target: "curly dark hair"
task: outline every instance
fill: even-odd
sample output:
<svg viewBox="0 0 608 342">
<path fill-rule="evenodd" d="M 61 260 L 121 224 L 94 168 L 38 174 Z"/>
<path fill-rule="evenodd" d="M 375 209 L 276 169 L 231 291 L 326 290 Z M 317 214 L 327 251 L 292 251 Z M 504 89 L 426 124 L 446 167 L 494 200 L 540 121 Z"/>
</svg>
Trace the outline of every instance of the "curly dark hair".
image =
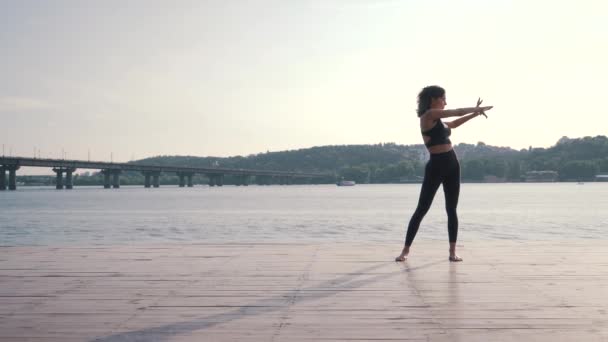
<svg viewBox="0 0 608 342">
<path fill-rule="evenodd" d="M 422 116 L 431 106 L 431 100 L 434 98 L 439 98 L 445 95 L 445 91 L 442 87 L 435 85 L 431 85 L 433 86 L 428 86 L 422 89 L 418 95 L 418 104 L 417 113 L 418 117 Z"/>
</svg>

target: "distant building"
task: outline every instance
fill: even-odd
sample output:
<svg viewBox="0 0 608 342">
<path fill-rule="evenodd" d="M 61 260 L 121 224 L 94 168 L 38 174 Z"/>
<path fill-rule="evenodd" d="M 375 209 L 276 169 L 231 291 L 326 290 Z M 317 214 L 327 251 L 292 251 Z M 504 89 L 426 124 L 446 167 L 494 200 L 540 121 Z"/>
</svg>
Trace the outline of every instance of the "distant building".
<svg viewBox="0 0 608 342">
<path fill-rule="evenodd" d="M 596 175 L 595 177 L 595 181 L 602 182 L 608 182 L 608 175 Z"/>
<path fill-rule="evenodd" d="M 558 177 L 558 173 L 555 171 L 528 171 L 525 175 L 525 181 L 528 182 L 553 182 L 557 181 Z"/>
</svg>

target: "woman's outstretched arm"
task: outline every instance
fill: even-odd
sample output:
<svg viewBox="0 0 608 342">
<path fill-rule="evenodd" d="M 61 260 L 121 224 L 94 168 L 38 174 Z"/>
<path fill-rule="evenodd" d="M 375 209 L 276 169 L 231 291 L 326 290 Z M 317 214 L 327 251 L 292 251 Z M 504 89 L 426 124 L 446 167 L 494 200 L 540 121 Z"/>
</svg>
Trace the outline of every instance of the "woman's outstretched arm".
<svg viewBox="0 0 608 342">
<path fill-rule="evenodd" d="M 454 120 L 450 122 L 445 122 L 445 123 L 448 127 L 453 129 L 458 127 L 473 118 L 480 115 L 484 115 L 483 112 L 474 112 L 476 113 L 469 114 L 462 117 Z"/>
<path fill-rule="evenodd" d="M 482 107 L 476 106 L 478 107 L 469 107 L 454 109 L 429 109 L 424 115 L 430 116 L 433 120 L 437 120 L 443 118 L 461 116 L 472 113 L 479 112 L 484 112 L 493 108 L 493 106 L 486 106 Z"/>
</svg>

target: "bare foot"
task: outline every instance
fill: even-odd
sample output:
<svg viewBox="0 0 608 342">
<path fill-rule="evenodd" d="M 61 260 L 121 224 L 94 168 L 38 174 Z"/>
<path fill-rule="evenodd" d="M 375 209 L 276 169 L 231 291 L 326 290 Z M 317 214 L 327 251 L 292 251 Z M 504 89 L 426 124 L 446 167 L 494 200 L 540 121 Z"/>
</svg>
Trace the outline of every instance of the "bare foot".
<svg viewBox="0 0 608 342">
<path fill-rule="evenodd" d="M 450 242 L 449 245 L 450 245 L 449 252 L 449 261 L 452 262 L 462 262 L 463 260 L 462 258 L 456 255 L 456 242 Z"/>
<path fill-rule="evenodd" d="M 453 255 L 449 256 L 449 261 L 452 262 L 462 262 L 463 260 L 462 258 L 456 255 Z"/>
<path fill-rule="evenodd" d="M 409 253 L 409 248 L 405 247 L 404 248 L 399 256 L 395 258 L 395 261 L 398 262 L 402 262 L 406 260 Z"/>
</svg>

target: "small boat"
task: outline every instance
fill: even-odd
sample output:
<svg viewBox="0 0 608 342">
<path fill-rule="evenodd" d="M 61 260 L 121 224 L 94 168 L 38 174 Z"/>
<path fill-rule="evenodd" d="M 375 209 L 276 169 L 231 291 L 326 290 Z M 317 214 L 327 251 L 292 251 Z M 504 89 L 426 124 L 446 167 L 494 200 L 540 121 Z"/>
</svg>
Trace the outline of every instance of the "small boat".
<svg viewBox="0 0 608 342">
<path fill-rule="evenodd" d="M 355 181 L 346 180 L 342 180 L 338 182 L 335 184 L 338 186 L 354 186 L 356 184 Z"/>
</svg>

